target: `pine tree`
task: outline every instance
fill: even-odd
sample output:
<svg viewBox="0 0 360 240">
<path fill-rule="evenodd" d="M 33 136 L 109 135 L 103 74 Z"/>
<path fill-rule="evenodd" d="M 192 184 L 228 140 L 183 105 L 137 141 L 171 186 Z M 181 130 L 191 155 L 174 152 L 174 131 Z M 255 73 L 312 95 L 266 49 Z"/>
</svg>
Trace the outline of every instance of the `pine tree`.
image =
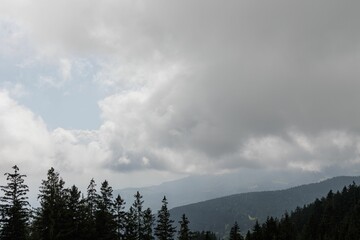
<svg viewBox="0 0 360 240">
<path fill-rule="evenodd" d="M 262 238 L 262 230 L 260 225 L 257 219 L 255 223 L 255 224 L 252 230 L 252 239 L 255 240 L 261 240 Z"/>
<path fill-rule="evenodd" d="M 120 195 L 118 195 L 115 200 L 114 204 L 115 212 L 115 218 L 117 229 L 117 239 L 121 240 L 124 239 L 125 231 L 126 212 L 124 211 L 125 205 L 124 207 L 125 203 L 124 199 L 122 199 Z"/>
<path fill-rule="evenodd" d="M 263 229 L 262 234 L 263 232 L 263 238 L 268 239 L 277 239 L 279 234 L 278 233 L 278 220 L 273 218 L 274 217 L 268 217 L 266 221 L 263 225 Z"/>
<path fill-rule="evenodd" d="M 91 179 L 89 184 L 87 188 L 87 194 L 86 198 L 81 201 L 83 201 L 82 210 L 84 216 L 82 234 L 82 239 L 91 240 L 96 240 L 96 233 L 95 214 L 99 197 L 96 190 L 96 184 L 94 179 Z"/>
<path fill-rule="evenodd" d="M 111 240 L 116 239 L 116 224 L 114 214 L 114 206 L 112 198 L 112 194 L 113 190 L 106 180 L 102 184 L 100 190 L 100 196 L 97 204 L 97 208 L 95 216 L 96 220 L 96 235 L 98 240 Z"/>
<path fill-rule="evenodd" d="M 239 227 L 237 222 L 235 222 L 235 223 L 231 229 L 230 232 L 230 236 L 229 240 L 243 240 L 243 237 L 241 236 Z"/>
<path fill-rule="evenodd" d="M 152 240 L 154 239 L 153 235 L 153 231 L 154 217 L 150 208 L 147 208 L 144 212 L 144 223 L 143 236 L 143 240 Z"/>
<path fill-rule="evenodd" d="M 99 198 L 99 197 L 96 190 L 96 184 L 94 179 L 92 178 L 90 181 L 89 185 L 87 189 L 87 193 L 86 204 L 88 207 L 90 217 L 95 215 L 96 205 Z"/>
<path fill-rule="evenodd" d="M 189 222 L 188 218 L 183 213 L 181 221 L 179 221 L 180 227 L 180 229 L 178 233 L 178 240 L 189 240 L 190 238 L 190 231 L 188 226 Z"/>
<path fill-rule="evenodd" d="M 82 214 L 83 214 L 82 209 L 82 204 L 80 200 L 81 193 L 75 185 L 74 185 L 69 189 L 67 189 L 68 197 L 67 196 L 66 209 L 66 213 L 65 217 L 66 221 L 65 235 L 66 235 L 68 239 L 79 239 L 82 235 L 83 222 L 84 222 Z"/>
<path fill-rule="evenodd" d="M 134 214 L 136 221 L 136 226 L 135 231 L 136 239 L 139 240 L 143 239 L 143 227 L 144 229 L 143 222 L 143 215 L 142 208 L 143 202 L 142 200 L 143 196 L 137 191 L 138 192 L 134 195 L 135 199 L 134 204 L 133 202 Z"/>
<path fill-rule="evenodd" d="M 33 234 L 37 235 L 41 240 L 67 239 L 64 231 L 66 228 L 66 200 L 67 196 L 66 191 L 64 187 L 65 182 L 59 177 L 59 173 L 55 172 L 54 168 L 49 168 L 47 176 L 47 180 L 43 180 L 40 189 L 40 193 L 38 197 L 40 201 L 40 207 L 36 213 L 35 226 L 35 230 L 38 232 Z"/>
<path fill-rule="evenodd" d="M 173 240 L 174 235 L 176 231 L 176 228 L 172 226 L 173 222 L 174 221 L 170 219 L 170 214 L 168 209 L 167 206 L 168 203 L 166 198 L 165 195 L 162 201 L 162 206 L 160 210 L 158 212 L 157 226 L 155 228 L 155 237 L 156 235 L 159 240 Z"/>
<path fill-rule="evenodd" d="M 12 167 L 14 169 L 14 173 L 5 173 L 8 183 L 6 186 L 1 186 L 1 190 L 4 192 L 4 196 L 0 199 L 2 203 L 1 206 L 2 214 L 4 217 L 2 220 L 3 226 L 1 230 L 1 239 L 8 240 L 21 240 L 26 239 L 28 234 L 28 230 L 29 204 L 27 200 L 28 198 L 26 195 L 29 190 L 27 185 L 23 184 L 25 183 L 23 178 L 27 176 L 19 173 L 19 169 L 16 165 Z"/>
<path fill-rule="evenodd" d="M 287 212 L 286 211 L 279 225 L 279 240 L 289 240 L 294 239 L 293 234 L 294 236 L 294 228 L 289 216 Z"/>
<path fill-rule="evenodd" d="M 136 234 L 137 222 L 135 212 L 135 210 L 133 206 L 131 206 L 126 214 L 126 219 L 125 226 L 126 224 L 125 231 L 125 239 L 128 240 L 136 240 L 137 235 Z"/>
<path fill-rule="evenodd" d="M 246 240 L 253 240 L 253 239 L 249 230 L 248 230 L 245 237 Z"/>
</svg>

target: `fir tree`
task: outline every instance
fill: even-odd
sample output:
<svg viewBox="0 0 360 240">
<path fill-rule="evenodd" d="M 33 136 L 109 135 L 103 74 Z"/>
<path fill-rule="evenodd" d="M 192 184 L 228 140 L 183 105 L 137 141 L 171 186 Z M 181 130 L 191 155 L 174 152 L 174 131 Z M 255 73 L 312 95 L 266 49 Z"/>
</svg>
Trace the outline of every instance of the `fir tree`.
<svg viewBox="0 0 360 240">
<path fill-rule="evenodd" d="M 293 239 L 294 227 L 287 212 L 286 212 L 280 222 L 279 229 L 279 240 L 289 240 Z"/>
<path fill-rule="evenodd" d="M 178 233 L 179 236 L 178 237 L 179 240 L 189 240 L 190 238 L 190 231 L 188 226 L 189 222 L 188 218 L 183 213 L 181 221 L 179 221 L 180 227 L 180 229 Z"/>
<path fill-rule="evenodd" d="M 263 229 L 262 234 L 263 234 L 263 238 L 268 239 L 277 239 L 279 234 L 277 233 L 279 232 L 278 225 L 278 221 L 272 217 L 268 217 L 266 221 L 263 225 Z"/>
<path fill-rule="evenodd" d="M 74 185 L 69 189 L 67 189 L 68 195 L 66 205 L 66 217 L 65 215 L 66 222 L 65 235 L 66 235 L 68 239 L 80 239 L 81 236 L 82 238 L 82 231 L 84 219 L 83 220 L 82 204 L 80 200 L 81 193 L 75 185 Z"/>
<path fill-rule="evenodd" d="M 85 199 L 83 200 L 84 204 L 82 206 L 82 211 L 84 216 L 82 233 L 82 238 L 88 240 L 96 240 L 96 233 L 95 214 L 99 197 L 97 193 L 95 180 L 91 179 L 89 184 L 87 188 L 87 195 Z"/>
<path fill-rule="evenodd" d="M 40 201 L 40 207 L 37 212 L 36 216 L 35 225 L 37 233 L 34 233 L 42 240 L 67 239 L 64 233 L 66 222 L 66 192 L 64 188 L 65 182 L 60 178 L 58 173 L 53 169 L 55 168 L 50 168 L 47 175 L 47 180 L 43 180 L 40 189 L 40 193 L 38 197 Z"/>
<path fill-rule="evenodd" d="M 29 209 L 28 211 L 29 204 L 27 200 L 28 198 L 26 195 L 28 191 L 28 186 L 24 184 L 23 178 L 27 176 L 19 173 L 19 169 L 16 165 L 12 167 L 14 169 L 14 173 L 5 173 L 8 182 L 6 186 L 1 186 L 1 190 L 4 192 L 4 196 L 1 199 L 1 208 L 3 217 L 2 222 L 3 226 L 1 230 L 1 239 L 8 240 L 22 240 L 27 238 L 28 233 L 27 229 L 28 225 Z"/>
<path fill-rule="evenodd" d="M 90 181 L 89 185 L 87 188 L 87 193 L 86 204 L 88 208 L 90 217 L 95 215 L 96 205 L 99 198 L 99 197 L 96 190 L 96 184 L 94 179 L 92 178 Z"/>
<path fill-rule="evenodd" d="M 239 227 L 237 222 L 236 221 L 230 231 L 230 235 L 229 240 L 243 240 L 243 237 L 241 236 Z"/>
<path fill-rule="evenodd" d="M 125 234 L 125 230 L 126 212 L 124 211 L 125 205 L 124 207 L 125 203 L 124 199 L 122 199 L 120 195 L 118 195 L 115 200 L 114 204 L 115 214 L 115 218 L 117 229 L 117 239 L 121 240 L 124 239 Z"/>
<path fill-rule="evenodd" d="M 114 217 L 114 206 L 112 198 L 112 193 L 113 191 L 111 185 L 110 187 L 106 179 L 102 184 L 100 190 L 100 196 L 97 205 L 97 210 L 95 215 L 96 221 L 96 235 L 98 240 L 111 240 L 116 239 L 116 223 Z"/>
<path fill-rule="evenodd" d="M 134 195 L 135 199 L 134 204 L 133 202 L 134 215 L 136 222 L 135 235 L 137 240 L 139 240 L 143 239 L 143 227 L 144 229 L 143 222 L 143 214 L 142 210 L 143 200 L 142 201 L 143 196 L 137 191 L 138 192 Z"/>
<path fill-rule="evenodd" d="M 136 240 L 137 234 L 136 235 L 137 221 L 134 207 L 132 206 L 131 206 L 126 214 L 126 220 L 125 224 L 126 226 L 125 235 L 125 239 L 128 240 Z"/>
<path fill-rule="evenodd" d="M 252 231 L 252 239 L 255 240 L 261 240 L 262 238 L 262 230 L 260 225 L 257 219 L 256 221 Z"/>
<path fill-rule="evenodd" d="M 150 208 L 147 208 L 144 212 L 144 223 L 143 236 L 143 240 L 152 240 L 154 239 L 153 235 L 152 231 L 153 232 L 154 217 Z"/>
<path fill-rule="evenodd" d="M 170 219 L 170 214 L 168 209 L 167 206 L 168 203 L 166 198 L 165 195 L 162 201 L 162 206 L 160 210 L 158 212 L 157 226 L 155 228 L 155 237 L 156 235 L 159 240 L 172 240 L 176 231 L 176 228 L 172 226 L 173 222 L 174 221 Z"/>
</svg>

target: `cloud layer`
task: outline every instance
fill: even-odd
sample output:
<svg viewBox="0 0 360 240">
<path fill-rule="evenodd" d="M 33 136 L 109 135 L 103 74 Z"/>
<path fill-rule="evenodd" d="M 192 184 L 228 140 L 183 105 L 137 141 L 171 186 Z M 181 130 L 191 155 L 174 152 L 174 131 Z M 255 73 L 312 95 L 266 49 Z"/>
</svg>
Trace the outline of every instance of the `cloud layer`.
<svg viewBox="0 0 360 240">
<path fill-rule="evenodd" d="M 47 130 L 44 121 L 12 100 L 6 93 L 2 93 L 4 113 L 11 118 L 10 105 L 14 105 L 21 121 L 15 126 L 6 120 L 0 122 L 2 129 L 10 129 L 29 134 L 25 137 L 8 133 L 11 144 L 15 149 L 24 142 L 36 158 L 48 158 L 64 170 L 105 168 L 123 172 L 151 169 L 180 173 L 224 172 L 239 168 L 292 168 L 313 171 L 341 168 L 350 173 L 359 166 L 360 112 L 357 108 L 360 98 L 360 32 L 357 25 L 360 17 L 356 10 L 360 4 L 353 1 L 287 1 L 283 0 L 265 1 L 185 1 L 100 1 L 43 1 L 32 4 L 27 1 L 4 1 L 1 13 L 24 31 L 39 59 L 49 59 L 59 65 L 60 80 L 52 79 L 51 84 L 62 88 L 65 81 L 69 87 L 79 66 L 73 64 L 78 58 L 88 59 L 97 69 L 87 80 L 97 85 L 106 95 L 99 103 L 102 124 L 98 129 L 88 131 L 63 129 Z M 16 156 L 10 158 L 4 154 L 4 158 L 17 160 Z M 31 129 L 23 130 L 24 125 Z M 40 142 L 34 146 L 38 137 Z"/>
</svg>

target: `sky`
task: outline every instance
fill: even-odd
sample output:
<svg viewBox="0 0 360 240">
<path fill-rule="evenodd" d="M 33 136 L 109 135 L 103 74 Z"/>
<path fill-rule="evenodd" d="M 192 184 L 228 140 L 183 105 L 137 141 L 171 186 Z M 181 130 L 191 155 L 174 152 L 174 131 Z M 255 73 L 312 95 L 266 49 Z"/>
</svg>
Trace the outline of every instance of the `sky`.
<svg viewBox="0 0 360 240">
<path fill-rule="evenodd" d="M 193 174 L 219 174 L 244 169 L 296 170 L 328 173 L 330 175 L 360 175 L 360 56 L 359 1 L 307 0 L 298 1 L 288 0 L 180 0 L 104 0 L 100 1 L 90 0 L 2 0 L 0 6 L 0 167 L 4 173 L 16 164 L 35 186 L 46 177 L 46 172 L 52 165 L 68 183 L 85 187 L 93 177 L 99 182 L 106 178 L 114 188 L 151 185 Z"/>
</svg>

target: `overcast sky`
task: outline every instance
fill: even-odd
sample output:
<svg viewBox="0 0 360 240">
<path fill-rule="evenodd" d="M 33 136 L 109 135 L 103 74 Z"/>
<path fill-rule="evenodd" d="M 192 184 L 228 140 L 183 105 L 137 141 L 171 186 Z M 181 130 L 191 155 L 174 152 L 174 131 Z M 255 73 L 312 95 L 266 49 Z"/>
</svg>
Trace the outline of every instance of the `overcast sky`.
<svg viewBox="0 0 360 240">
<path fill-rule="evenodd" d="M 2 0 L 0 6 L 0 167 L 4 171 L 16 163 L 34 182 L 44 178 L 49 167 L 54 166 L 68 182 L 85 186 L 93 176 L 99 181 L 107 178 L 115 188 L 153 184 L 191 174 L 219 173 L 248 168 L 329 172 L 333 175 L 341 174 L 358 175 L 360 168 L 360 1 L 306 0 L 299 1 L 285 0 L 227 0 L 174 0 L 61 0 Z"/>
</svg>

